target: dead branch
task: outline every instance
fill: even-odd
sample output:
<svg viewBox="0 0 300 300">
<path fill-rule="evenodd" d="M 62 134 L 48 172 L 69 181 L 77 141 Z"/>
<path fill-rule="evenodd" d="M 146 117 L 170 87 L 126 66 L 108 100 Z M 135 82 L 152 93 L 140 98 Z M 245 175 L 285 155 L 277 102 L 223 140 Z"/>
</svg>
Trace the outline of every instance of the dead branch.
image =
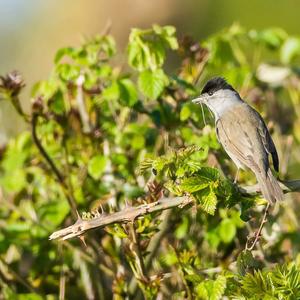
<svg viewBox="0 0 300 300">
<path fill-rule="evenodd" d="M 149 204 L 145 204 L 135 207 L 128 207 L 121 211 L 114 213 L 100 216 L 96 218 L 89 220 L 84 220 L 79 217 L 76 223 L 66 228 L 57 231 L 51 234 L 49 238 L 51 240 L 57 239 L 66 240 L 75 237 L 77 237 L 94 228 L 100 228 L 111 224 L 120 223 L 126 223 L 134 220 L 142 216 L 147 214 L 164 210 L 169 209 L 175 207 L 179 207 L 181 208 L 193 202 L 191 198 L 184 196 L 185 197 L 163 198 L 155 202 Z"/>
<path fill-rule="evenodd" d="M 49 238 L 51 240 L 58 239 L 65 240 L 83 235 L 85 232 L 94 228 L 100 228 L 111 224 L 120 223 L 125 223 L 136 220 L 135 219 L 147 214 L 177 207 L 181 208 L 193 202 L 192 198 L 185 196 L 183 197 L 163 198 L 155 202 L 149 204 L 145 204 L 135 207 L 128 207 L 121 211 L 110 214 L 102 215 L 90 220 L 85 220 L 78 218 L 76 223 L 66 228 L 57 231 L 51 234 Z M 291 181 L 279 182 L 282 188 L 284 193 L 300 191 L 300 180 Z M 252 186 L 240 186 L 239 190 L 242 195 L 254 195 L 261 192 L 259 187 L 257 184 Z"/>
</svg>

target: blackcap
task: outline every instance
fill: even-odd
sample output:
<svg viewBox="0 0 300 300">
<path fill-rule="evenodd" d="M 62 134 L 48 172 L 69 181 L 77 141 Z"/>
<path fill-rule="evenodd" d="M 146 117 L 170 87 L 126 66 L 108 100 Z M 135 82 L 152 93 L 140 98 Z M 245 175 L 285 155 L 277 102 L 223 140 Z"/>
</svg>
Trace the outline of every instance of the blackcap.
<svg viewBox="0 0 300 300">
<path fill-rule="evenodd" d="M 216 133 L 219 141 L 222 145 L 229 156 L 233 161 L 238 169 L 243 169 L 248 168 L 255 174 L 263 196 L 269 203 L 273 203 L 278 200 L 282 200 L 283 194 L 278 182 L 271 170 L 268 156 L 271 154 L 274 168 L 278 173 L 279 163 L 276 148 L 265 123 L 259 113 L 245 102 L 241 98 L 237 91 L 221 77 L 217 77 L 208 81 L 205 85 L 200 96 L 192 101 L 197 104 L 205 104 L 213 112 L 215 120 Z"/>
</svg>

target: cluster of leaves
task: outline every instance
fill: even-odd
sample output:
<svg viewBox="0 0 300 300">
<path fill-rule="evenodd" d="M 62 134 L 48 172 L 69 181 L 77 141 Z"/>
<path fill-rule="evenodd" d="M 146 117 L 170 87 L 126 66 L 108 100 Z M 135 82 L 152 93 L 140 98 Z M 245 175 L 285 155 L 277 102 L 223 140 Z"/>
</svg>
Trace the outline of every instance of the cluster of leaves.
<svg viewBox="0 0 300 300">
<path fill-rule="evenodd" d="M 172 297 L 176 299 L 220 299 L 224 296 L 239 299 L 297 299 L 299 295 L 299 264 L 294 261 L 299 251 L 299 202 L 292 202 L 275 212 L 263 233 L 263 247 L 252 253 L 243 250 L 249 233 L 257 226 L 261 216 L 260 199 L 243 196 L 231 182 L 235 169 L 217 141 L 209 113 L 190 101 L 207 78 L 216 75 L 223 75 L 256 107 L 272 117 L 276 143 L 281 151 L 291 151 L 289 173 L 297 175 L 299 159 L 296 154 L 300 144 L 299 77 L 299 37 L 292 37 L 279 28 L 248 31 L 235 24 L 199 44 L 188 37 L 178 40 L 174 26 L 156 26 L 146 30 L 132 29 L 127 49 L 128 67 L 116 63 L 116 47 L 113 37 L 107 34 L 87 40 L 81 46 L 60 49 L 55 56 L 53 70 L 48 79 L 38 82 L 32 89 L 33 102 L 31 115 L 24 114 L 19 95 L 24 83 L 16 73 L 0 78 L 0 100 L 10 101 L 31 127 L 32 135 L 26 131 L 10 141 L 0 152 L 0 216 L 1 220 L 0 247 L 0 273 L 1 293 L 5 299 L 108 299 Z M 169 197 L 189 195 L 196 205 L 187 209 L 176 208 L 170 212 L 155 213 L 126 224 L 116 224 L 88 233 L 86 249 L 80 241 L 48 242 L 48 236 L 58 228 L 68 226 L 74 219 L 77 209 L 86 220 L 121 210 L 128 206 L 154 202 L 163 196 Z M 180 63 L 168 75 L 165 66 L 169 51 L 177 52 Z M 251 174 L 244 172 L 240 180 L 246 184 L 253 182 Z M 287 161 L 282 176 L 286 177 Z"/>
</svg>

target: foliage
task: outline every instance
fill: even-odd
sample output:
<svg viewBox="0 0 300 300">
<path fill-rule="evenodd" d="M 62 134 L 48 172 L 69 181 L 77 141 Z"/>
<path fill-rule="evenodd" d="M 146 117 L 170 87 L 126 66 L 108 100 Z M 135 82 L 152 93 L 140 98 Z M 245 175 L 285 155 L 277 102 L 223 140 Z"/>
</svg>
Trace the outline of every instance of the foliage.
<svg viewBox="0 0 300 300">
<path fill-rule="evenodd" d="M 0 150 L 1 220 L 0 247 L 0 275 L 2 299 L 151 299 L 171 297 L 177 299 L 299 299 L 299 202 L 287 200 L 273 211 L 257 249 L 251 252 L 244 250 L 247 239 L 259 225 L 263 199 L 242 195 L 233 182 L 235 168 L 218 143 L 209 112 L 189 101 L 210 76 L 221 75 L 227 78 L 251 104 L 263 113 L 266 120 L 272 120 L 275 142 L 280 153 L 291 159 L 283 161 L 281 178 L 287 178 L 287 173 L 297 176 L 299 167 L 300 119 L 299 68 L 300 46 L 299 37 L 289 35 L 280 28 L 249 31 L 236 24 L 198 43 L 187 37 L 177 40 L 175 27 L 155 25 L 147 30 L 132 29 L 127 50 L 128 66 L 118 63 L 114 38 L 108 34 L 88 39 L 80 47 L 68 47 L 58 50 L 55 56 L 53 69 L 48 79 L 40 81 L 32 88 L 32 111 L 28 116 L 23 112 L 19 96 L 24 84 L 17 72 L 0 78 L 0 100 L 11 102 L 22 117 L 28 122 L 32 132 L 24 131 Z M 74 222 L 78 210 L 84 219 L 93 219 L 105 214 L 123 210 L 128 206 L 154 202 L 163 197 L 185 196 L 194 199 L 195 206 L 150 214 L 132 222 L 107 226 L 104 230 L 94 230 L 85 237 L 87 248 L 79 241 L 49 242 L 48 237 L 53 231 L 67 226 Z M 177 65 L 167 72 L 165 65 L 172 50 L 177 57 Z M 242 184 L 253 184 L 253 175 L 244 171 L 239 179 Z"/>
</svg>

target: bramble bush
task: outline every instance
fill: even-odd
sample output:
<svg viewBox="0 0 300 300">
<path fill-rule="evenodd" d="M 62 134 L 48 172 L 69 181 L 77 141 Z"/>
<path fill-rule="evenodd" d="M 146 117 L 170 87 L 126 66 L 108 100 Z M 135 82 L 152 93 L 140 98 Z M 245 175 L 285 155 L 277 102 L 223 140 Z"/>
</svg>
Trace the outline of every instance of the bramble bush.
<svg viewBox="0 0 300 300">
<path fill-rule="evenodd" d="M 1 78 L 0 100 L 11 102 L 28 125 L 25 131 L 9 141 L 0 151 L 0 225 L 0 275 L 1 299 L 167 299 L 300 299 L 300 268 L 299 197 L 286 194 L 284 202 L 278 204 L 272 209 L 259 241 L 251 251 L 246 246 L 259 226 L 265 202 L 258 193 L 246 194 L 232 182 L 236 169 L 216 139 L 213 121 L 208 111 L 191 102 L 207 79 L 217 75 L 225 77 L 251 105 L 255 106 L 267 120 L 281 158 L 281 180 L 299 176 L 300 112 L 299 74 L 300 38 L 288 35 L 283 29 L 247 30 L 236 24 L 198 43 L 188 36 L 177 39 L 175 27 L 154 25 L 149 30 L 132 29 L 126 53 L 128 65 L 116 59 L 116 46 L 113 37 L 107 34 L 88 39 L 78 47 L 70 47 L 59 49 L 54 58 L 54 67 L 48 79 L 40 81 L 32 87 L 32 108 L 29 115 L 23 112 L 19 96 L 24 84 L 20 74 L 13 72 Z M 93 220 L 140 205 L 158 203 L 162 197 L 172 200 L 176 197 L 188 197 L 191 201 L 186 205 L 143 215 L 139 218 L 90 231 L 79 239 L 59 241 L 48 241 L 50 234 L 77 221 L 77 211 L 83 220 Z M 252 172 L 242 172 L 239 183 L 248 186 L 254 183 Z"/>
</svg>

